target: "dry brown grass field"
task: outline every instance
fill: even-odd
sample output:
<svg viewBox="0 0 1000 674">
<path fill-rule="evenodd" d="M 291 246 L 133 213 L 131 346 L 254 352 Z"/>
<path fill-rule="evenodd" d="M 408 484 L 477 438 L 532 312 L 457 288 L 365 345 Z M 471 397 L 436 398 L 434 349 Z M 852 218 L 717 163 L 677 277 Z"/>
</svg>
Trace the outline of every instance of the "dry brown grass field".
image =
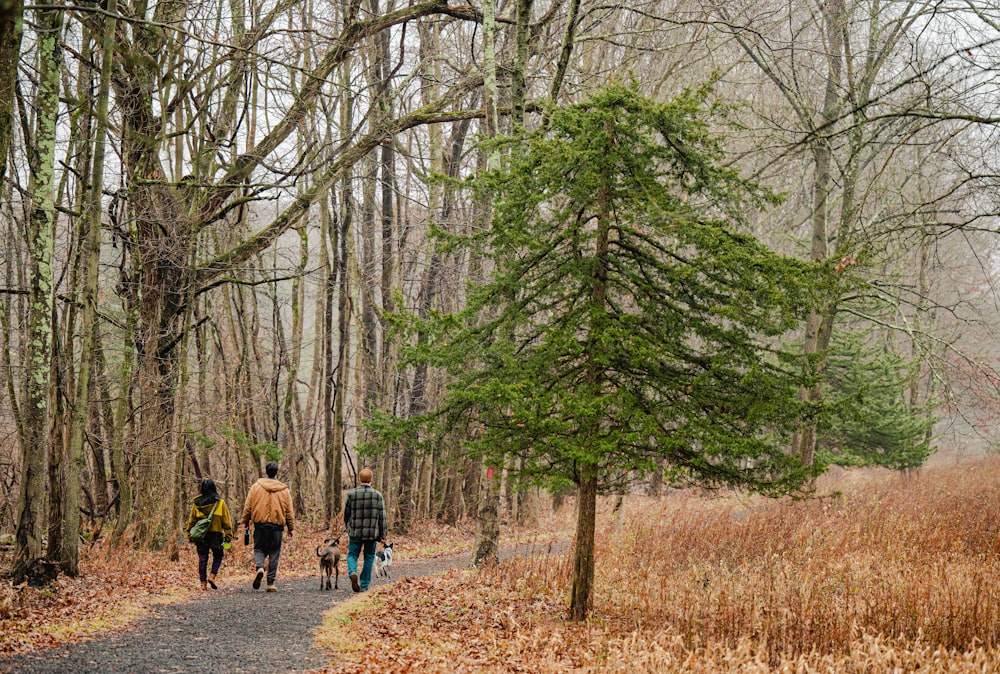
<svg viewBox="0 0 1000 674">
<path fill-rule="evenodd" d="M 656 500 L 629 496 L 624 519 L 614 515 L 606 502 L 599 525 L 594 613 L 585 625 L 564 620 L 571 575 L 568 553 L 508 562 L 493 571 L 455 571 L 443 576 L 398 582 L 332 609 L 318 638 L 330 651 L 331 671 L 427 672 L 492 671 L 521 672 L 1000 672 L 1000 458 L 987 458 L 931 468 L 909 475 L 874 472 L 841 472 L 820 482 L 814 500 L 775 500 L 681 490 Z"/>
</svg>

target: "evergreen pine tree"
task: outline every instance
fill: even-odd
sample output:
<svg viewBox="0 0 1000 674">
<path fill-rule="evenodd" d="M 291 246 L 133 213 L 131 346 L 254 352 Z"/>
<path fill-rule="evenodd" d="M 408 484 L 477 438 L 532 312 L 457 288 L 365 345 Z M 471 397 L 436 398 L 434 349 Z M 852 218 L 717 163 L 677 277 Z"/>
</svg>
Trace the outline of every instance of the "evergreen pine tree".
<svg viewBox="0 0 1000 674">
<path fill-rule="evenodd" d="M 741 230 L 740 215 L 774 197 L 720 164 L 720 147 L 703 118 L 707 91 L 689 92 L 666 104 L 649 101 L 633 87 L 613 85 L 580 104 L 550 111 L 545 128 L 494 142 L 510 143 L 506 166 L 473 179 L 473 187 L 494 194 L 494 215 L 487 230 L 455 244 L 472 245 L 493 267 L 460 315 L 438 316 L 422 329 L 438 337 L 412 355 L 448 369 L 452 378 L 444 403 L 425 418 L 382 427 L 386 438 L 409 431 L 409 424 L 433 420 L 441 431 L 466 437 L 470 450 L 497 467 L 514 453 L 522 457 L 520 477 L 555 488 L 575 484 L 579 505 L 570 618 L 583 620 L 589 611 L 594 562 L 595 496 L 630 473 L 668 469 L 671 480 L 713 486 L 736 485 L 773 495 L 793 491 L 818 472 L 784 451 L 796 422 L 809 412 L 798 403 L 802 357 L 780 349 L 782 335 L 799 326 L 810 302 L 810 282 L 819 277 L 808 264 L 776 254 Z"/>
<path fill-rule="evenodd" d="M 868 332 L 845 330 L 836 333 L 827 357 L 826 376 L 826 409 L 819 427 L 817 455 L 821 463 L 845 466 L 880 466 L 897 470 L 916 468 L 923 464 L 934 448 L 930 441 L 934 418 L 931 409 L 908 404 L 903 395 L 911 375 L 907 361 L 872 339 Z"/>
</svg>

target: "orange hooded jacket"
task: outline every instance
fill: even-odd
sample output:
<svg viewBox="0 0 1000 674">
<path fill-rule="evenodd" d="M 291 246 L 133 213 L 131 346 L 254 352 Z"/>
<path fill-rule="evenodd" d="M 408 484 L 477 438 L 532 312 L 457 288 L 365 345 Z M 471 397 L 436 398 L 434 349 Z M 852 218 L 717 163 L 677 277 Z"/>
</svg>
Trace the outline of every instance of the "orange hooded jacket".
<svg viewBox="0 0 1000 674">
<path fill-rule="evenodd" d="M 256 524 L 268 523 L 283 526 L 291 535 L 294 527 L 294 515 L 289 490 L 285 484 L 275 479 L 269 478 L 259 478 L 250 489 L 243 510 L 241 522 L 244 526 L 248 526 L 252 522 Z"/>
</svg>

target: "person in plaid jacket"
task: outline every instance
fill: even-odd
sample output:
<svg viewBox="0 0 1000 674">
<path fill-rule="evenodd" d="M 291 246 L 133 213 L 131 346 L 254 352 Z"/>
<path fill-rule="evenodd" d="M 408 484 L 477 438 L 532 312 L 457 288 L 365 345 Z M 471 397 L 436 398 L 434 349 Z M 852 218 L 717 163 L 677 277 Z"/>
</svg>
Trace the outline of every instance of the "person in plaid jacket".
<svg viewBox="0 0 1000 674">
<path fill-rule="evenodd" d="M 359 592 L 368 590 L 378 541 L 384 542 L 386 531 L 386 519 L 383 495 L 371 486 L 373 475 L 371 469 L 365 468 L 357 475 L 361 484 L 348 492 L 344 509 L 344 522 L 349 538 L 347 561 L 347 568 L 353 591 Z M 357 568 L 358 556 L 364 554 L 362 569 L 359 576 Z"/>
</svg>

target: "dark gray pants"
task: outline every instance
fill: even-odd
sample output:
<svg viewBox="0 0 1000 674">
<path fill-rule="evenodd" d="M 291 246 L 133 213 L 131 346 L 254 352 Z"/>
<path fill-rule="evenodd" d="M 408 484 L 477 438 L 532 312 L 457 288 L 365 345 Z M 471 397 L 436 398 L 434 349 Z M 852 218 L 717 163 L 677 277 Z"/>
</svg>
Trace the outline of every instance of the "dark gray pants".
<svg viewBox="0 0 1000 674">
<path fill-rule="evenodd" d="M 268 585 L 273 585 L 275 580 L 280 559 L 283 534 L 283 529 L 267 524 L 256 524 L 254 530 L 254 552 L 255 568 L 267 568 L 266 581 Z M 268 562 L 265 566 L 265 558 Z"/>
</svg>

